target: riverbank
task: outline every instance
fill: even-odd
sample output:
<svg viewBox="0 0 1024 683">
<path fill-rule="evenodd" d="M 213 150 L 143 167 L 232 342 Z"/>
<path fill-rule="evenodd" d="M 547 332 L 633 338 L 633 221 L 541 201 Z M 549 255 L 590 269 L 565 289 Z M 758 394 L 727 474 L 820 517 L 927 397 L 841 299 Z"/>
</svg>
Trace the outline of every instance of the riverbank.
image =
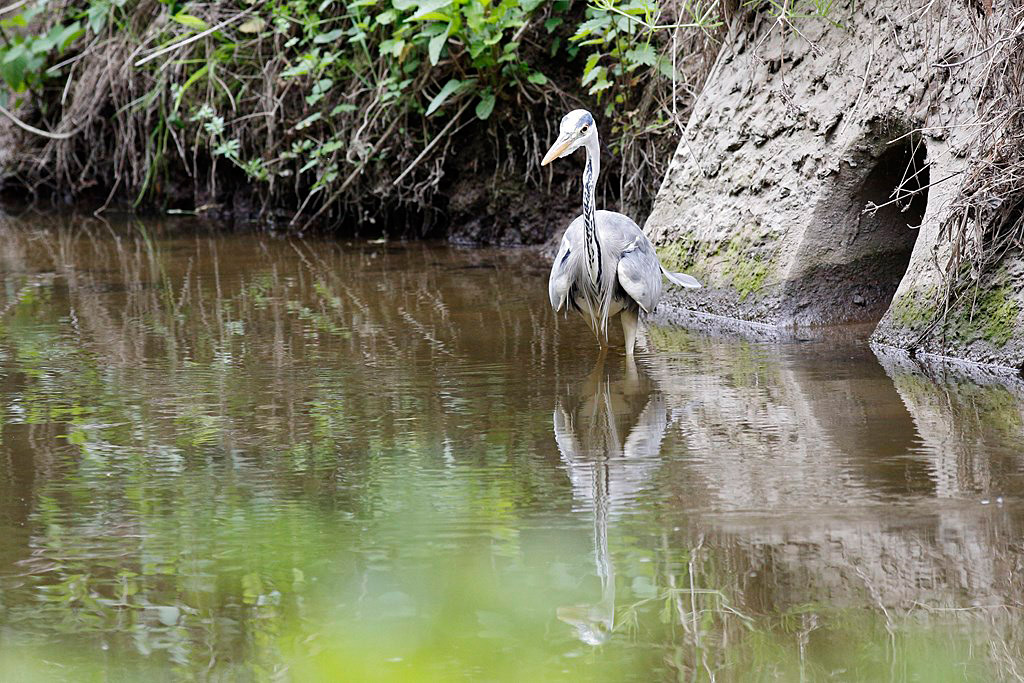
<svg viewBox="0 0 1024 683">
<path fill-rule="evenodd" d="M 565 111 L 582 105 L 597 114 L 605 150 L 598 203 L 642 222 L 669 267 L 692 272 L 708 286 L 668 297 L 666 308 L 786 330 L 855 322 L 876 325 L 873 342 L 928 356 L 944 356 L 1016 369 L 1024 368 L 1024 208 L 1024 9 L 973 3 L 912 2 L 896 11 L 883 2 L 794 5 L 712 3 L 698 14 L 686 3 L 637 4 L 603 0 L 592 4 L 503 0 L 496 4 L 451 2 L 322 3 L 315 8 L 294 0 L 228 6 L 91 0 L 51 13 L 28 4 L 6 21 L 16 37 L 0 53 L 12 113 L 0 129 L 6 191 L 44 203 L 192 214 L 222 221 L 254 222 L 291 234 L 323 229 L 341 237 L 441 238 L 466 245 L 527 245 L 548 243 L 578 213 L 578 169 L 566 163 L 541 170 L 539 160 Z"/>
</svg>

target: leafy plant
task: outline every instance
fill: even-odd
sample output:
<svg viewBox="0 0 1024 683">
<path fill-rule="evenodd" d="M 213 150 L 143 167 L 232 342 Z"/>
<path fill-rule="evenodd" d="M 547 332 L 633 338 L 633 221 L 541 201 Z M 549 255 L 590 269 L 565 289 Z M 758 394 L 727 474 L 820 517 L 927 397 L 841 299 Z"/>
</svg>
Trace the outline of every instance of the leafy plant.
<svg viewBox="0 0 1024 683">
<path fill-rule="evenodd" d="M 529 163 L 535 170 L 543 142 L 537 134 L 533 108 L 545 119 L 557 120 L 568 106 L 586 106 L 604 115 L 602 130 L 616 151 L 646 140 L 629 162 L 651 170 L 629 176 L 641 179 L 660 172 L 647 159 L 666 156 L 649 145 L 669 145 L 676 83 L 683 80 L 667 51 L 667 27 L 703 37 L 718 25 L 717 2 L 683 3 L 679 20 L 662 21 L 663 7 L 654 2 L 599 0 L 587 6 L 565 0 L 250 0 L 208 4 L 163 0 L 157 5 L 133 5 L 124 0 L 90 0 L 61 5 L 38 0 L 7 20 L 11 26 L 42 26 L 41 32 L 12 37 L 0 53 L 0 72 L 15 97 L 29 90 L 43 130 L 83 130 L 77 138 L 47 142 L 29 168 L 29 176 L 48 172 L 48 181 L 70 191 L 97 184 L 134 193 L 137 204 L 168 202 L 174 186 L 191 181 L 198 206 L 214 205 L 225 187 L 253 182 L 263 206 L 289 206 L 308 220 L 327 213 L 360 212 L 368 203 L 426 205 L 437 191 L 451 136 L 474 120 L 489 134 L 514 126 L 535 150 Z"/>
</svg>

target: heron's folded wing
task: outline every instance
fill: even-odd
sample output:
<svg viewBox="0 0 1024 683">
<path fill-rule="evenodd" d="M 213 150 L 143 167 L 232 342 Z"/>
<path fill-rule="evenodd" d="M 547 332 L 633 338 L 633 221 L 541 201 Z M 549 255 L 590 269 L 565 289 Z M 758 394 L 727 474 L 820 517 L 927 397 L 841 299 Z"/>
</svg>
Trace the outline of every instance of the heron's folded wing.
<svg viewBox="0 0 1024 683">
<path fill-rule="evenodd" d="M 638 242 L 623 252 L 617 266 L 617 273 L 620 285 L 631 298 L 636 301 L 645 312 L 651 312 L 661 295 L 661 276 L 660 267 L 656 257 L 648 244 L 642 244 Z"/>
<path fill-rule="evenodd" d="M 563 240 L 552 266 L 549 282 L 549 298 L 552 308 L 558 313 L 564 308 L 571 286 L 571 276 L 570 265 L 571 257 L 569 241 Z"/>
</svg>

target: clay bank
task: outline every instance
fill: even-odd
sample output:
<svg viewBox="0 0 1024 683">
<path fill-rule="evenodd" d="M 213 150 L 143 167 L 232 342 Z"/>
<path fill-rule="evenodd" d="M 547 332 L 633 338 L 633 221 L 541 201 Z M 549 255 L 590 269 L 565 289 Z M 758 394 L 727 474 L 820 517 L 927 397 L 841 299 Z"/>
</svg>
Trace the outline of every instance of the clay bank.
<svg viewBox="0 0 1024 683">
<path fill-rule="evenodd" d="M 992 3 L 899 3 L 867 1 L 843 13 L 841 20 L 790 25 L 764 17 L 733 25 L 694 108 L 645 227 L 666 262 L 705 279 L 707 289 L 674 297 L 663 316 L 705 326 L 708 314 L 761 324 L 779 335 L 823 325 L 857 322 L 877 323 L 871 341 L 920 354 L 937 354 L 1020 369 L 1024 363 L 1024 337 L 1021 333 L 1021 168 L 1024 77 L 1024 12 L 1018 7 L 991 8 Z"/>
</svg>

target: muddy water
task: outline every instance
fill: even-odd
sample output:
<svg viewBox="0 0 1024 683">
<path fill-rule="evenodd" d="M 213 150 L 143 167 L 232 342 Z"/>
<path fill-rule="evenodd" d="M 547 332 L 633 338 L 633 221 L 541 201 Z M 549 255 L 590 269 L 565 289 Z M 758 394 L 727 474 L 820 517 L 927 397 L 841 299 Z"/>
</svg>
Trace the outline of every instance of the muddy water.
<svg viewBox="0 0 1024 683">
<path fill-rule="evenodd" d="M 5 680 L 844 680 L 1005 680 L 1022 673 L 1023 401 L 1017 388 L 933 374 L 875 355 L 856 338 L 760 345 L 654 327 L 634 365 L 615 352 L 602 361 L 583 323 L 555 319 L 546 302 L 546 266 L 523 251 L 458 250 L 439 245 L 350 243 L 229 234 L 186 223 L 102 223 L 51 219 L 0 222 L 0 679 Z"/>
</svg>

